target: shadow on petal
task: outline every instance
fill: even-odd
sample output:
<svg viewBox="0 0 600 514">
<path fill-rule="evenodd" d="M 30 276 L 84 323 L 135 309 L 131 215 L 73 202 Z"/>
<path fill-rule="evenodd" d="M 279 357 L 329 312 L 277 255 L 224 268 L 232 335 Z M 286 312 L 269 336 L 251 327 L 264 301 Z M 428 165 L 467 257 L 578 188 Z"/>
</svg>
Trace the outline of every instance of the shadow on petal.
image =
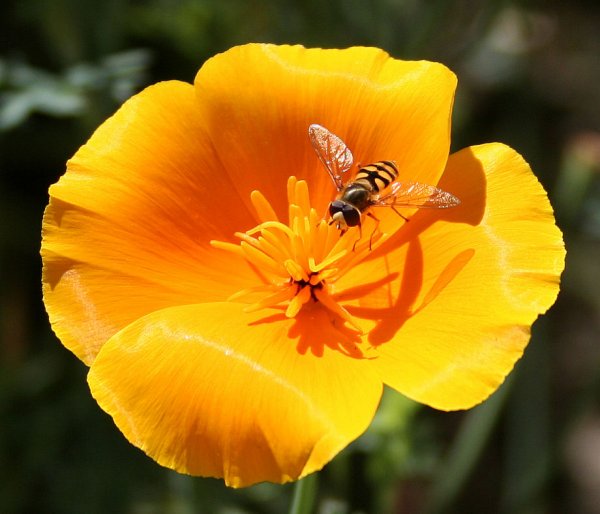
<svg viewBox="0 0 600 514">
<path fill-rule="evenodd" d="M 52 291 L 56 288 L 63 278 L 68 273 L 75 273 L 76 262 L 70 259 L 58 256 L 50 255 L 45 255 L 46 262 L 52 264 L 44 266 L 43 273 L 44 281 L 46 282 L 49 290 Z"/>
<path fill-rule="evenodd" d="M 381 292 L 383 288 L 387 287 L 399 277 L 399 273 L 390 271 L 386 276 L 371 282 L 352 287 L 345 290 L 335 296 L 336 300 L 340 302 L 359 299 L 367 295 L 377 292 L 377 293 Z"/>
<path fill-rule="evenodd" d="M 369 358 L 366 351 L 360 348 L 361 334 L 355 330 L 347 326 L 342 318 L 317 303 L 306 304 L 299 313 L 291 320 L 287 318 L 282 309 L 281 314 L 272 314 L 256 320 L 248 325 L 253 326 L 288 321 L 293 322 L 287 331 L 286 336 L 291 340 L 296 342 L 296 349 L 299 354 L 304 355 L 309 353 L 316 357 L 322 357 L 327 349 L 339 352 L 349 357 L 357 359 Z"/>
<path fill-rule="evenodd" d="M 461 199 L 461 205 L 450 209 L 421 209 L 365 261 L 387 271 L 385 277 L 366 284 L 345 290 L 337 299 L 359 299 L 360 306 L 349 306 L 348 310 L 356 317 L 375 321 L 376 325 L 369 333 L 368 340 L 375 347 L 392 339 L 410 317 L 426 308 L 454 279 L 475 255 L 476 248 L 458 249 L 453 253 L 445 249 L 446 255 L 442 256 L 445 266 L 435 278 L 428 291 L 423 291 L 424 277 L 427 273 L 421 238 L 427 237 L 427 230 L 436 222 L 467 224 L 476 227 L 482 221 L 486 206 L 486 179 L 482 164 L 469 148 L 460 153 L 460 164 L 447 168 L 438 186 L 454 194 Z M 420 304 L 414 304 L 420 298 Z M 381 286 L 377 291 L 375 286 Z M 401 281 L 395 282 L 396 277 Z"/>
<path fill-rule="evenodd" d="M 448 286 L 451 282 L 458 274 L 469 262 L 475 254 L 475 249 L 467 249 L 458 253 L 446 266 L 438 276 L 434 284 L 426 294 L 423 300 L 418 308 L 414 309 L 413 314 L 417 313 L 423 309 L 440 294 L 443 289 Z"/>
<path fill-rule="evenodd" d="M 437 219 L 449 222 L 464 223 L 474 226 L 480 225 L 487 205 L 487 181 L 483 165 L 471 148 L 467 148 L 453 155 L 455 161 L 451 167 L 447 167 L 439 182 L 438 187 L 455 195 L 462 201 L 460 206 L 435 212 L 441 215 L 433 218 L 432 222 Z"/>
<path fill-rule="evenodd" d="M 316 356 L 322 356 L 326 347 L 332 350 L 337 351 L 349 357 L 360 359 L 369 358 L 360 346 L 362 341 L 360 333 L 346 325 L 344 320 L 339 316 L 316 304 L 304 310 L 295 318 L 296 322 L 290 329 L 289 334 L 290 339 L 298 339 L 297 348 L 298 353 L 304 354 L 309 351 Z"/>
<path fill-rule="evenodd" d="M 453 154 L 455 158 L 451 167 L 447 167 L 437 186 L 443 190 L 451 193 L 461 200 L 461 204 L 455 207 L 444 209 L 432 209 L 422 208 L 416 211 L 388 240 L 375 250 L 368 260 L 376 259 L 398 247 L 412 240 L 428 229 L 435 222 L 463 223 L 473 226 L 479 225 L 482 220 L 486 207 L 487 193 L 486 195 L 487 181 L 482 164 L 476 157 L 471 148 L 463 149 L 459 154 Z M 385 214 L 388 218 L 396 215 L 393 211 Z M 382 210 L 378 210 L 378 217 L 383 217 Z"/>
<path fill-rule="evenodd" d="M 391 282 L 381 288 L 379 294 L 387 298 L 387 307 L 380 308 L 360 307 L 349 307 L 348 310 L 355 316 L 376 321 L 376 326 L 369 332 L 368 339 L 371 344 L 376 346 L 389 340 L 402 326 L 412 313 L 412 307 L 422 287 L 423 271 L 423 255 L 421 245 L 417 238 L 408 242 L 408 248 L 405 259 L 398 293 L 394 294 Z M 387 262 L 391 257 L 385 257 L 383 261 Z"/>
</svg>

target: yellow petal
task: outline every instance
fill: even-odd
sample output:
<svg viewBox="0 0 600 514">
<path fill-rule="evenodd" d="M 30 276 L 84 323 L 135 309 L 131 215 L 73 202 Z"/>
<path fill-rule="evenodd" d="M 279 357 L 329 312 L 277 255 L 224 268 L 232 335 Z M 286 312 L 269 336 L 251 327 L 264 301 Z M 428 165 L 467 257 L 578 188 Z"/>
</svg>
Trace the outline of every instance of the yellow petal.
<svg viewBox="0 0 600 514">
<path fill-rule="evenodd" d="M 554 303 L 558 292 L 559 278 L 564 266 L 565 253 L 561 233 L 555 224 L 551 207 L 543 189 L 521 157 L 511 149 L 499 143 L 468 148 L 451 156 L 439 186 L 455 193 L 463 202 L 459 207 L 445 211 L 420 211 L 379 254 L 354 270 L 353 280 L 363 284 L 361 298 L 353 312 L 372 318 L 374 327 L 369 336 L 372 343 L 378 346 L 380 357 L 374 361 L 385 383 L 416 400 L 444 410 L 467 408 L 483 400 L 496 389 L 520 357 L 529 340 L 531 323 Z M 344 295 L 357 295 L 349 288 Z"/>
<path fill-rule="evenodd" d="M 103 124 L 69 162 L 67 172 L 50 190 L 51 199 L 44 216 L 42 244 L 44 299 L 54 330 L 65 345 L 89 365 L 100 346 L 117 331 L 147 313 L 172 305 L 224 299 L 247 284 L 253 286 L 251 271 L 228 253 L 216 250 L 209 245 L 210 239 L 228 239 L 236 231 L 253 225 L 251 210 L 245 208 L 250 199 L 237 197 L 231 179 L 223 172 L 214 157 L 196 102 L 193 85 L 170 81 L 151 87 L 131 99 L 111 118 Z"/>
<path fill-rule="evenodd" d="M 153 313 L 137 321 L 114 336 L 102 349 L 91 367 L 88 380 L 93 394 L 101 407 L 109 413 L 126 437 L 162 465 L 190 474 L 224 478 L 228 485 L 239 487 L 262 481 L 283 482 L 296 479 L 321 468 L 339 451 L 364 431 L 372 418 L 381 394 L 381 382 L 367 360 L 346 351 L 351 344 L 350 336 L 335 332 L 323 309 L 306 309 L 294 320 L 287 319 L 281 311 L 265 310 L 258 313 L 244 313 L 240 304 L 214 303 L 170 308 Z"/>
<path fill-rule="evenodd" d="M 223 165 L 235 179 L 238 189 L 248 191 L 257 188 L 270 200 L 280 216 L 284 217 L 287 207 L 284 194 L 287 177 L 293 175 L 308 180 L 316 207 L 323 213 L 334 192 L 334 187 L 310 145 L 306 129 L 312 123 L 319 123 L 340 136 L 354 153 L 355 162 L 365 164 L 379 160 L 396 160 L 404 179 L 435 184 L 443 171 L 449 150 L 450 116 L 456 82 L 455 76 L 444 65 L 423 61 L 402 61 L 393 59 L 380 49 L 359 47 L 342 50 L 307 49 L 300 46 L 282 46 L 251 44 L 234 48 L 207 61 L 198 73 L 195 83 L 199 101 L 206 115 L 214 144 Z"/>
</svg>

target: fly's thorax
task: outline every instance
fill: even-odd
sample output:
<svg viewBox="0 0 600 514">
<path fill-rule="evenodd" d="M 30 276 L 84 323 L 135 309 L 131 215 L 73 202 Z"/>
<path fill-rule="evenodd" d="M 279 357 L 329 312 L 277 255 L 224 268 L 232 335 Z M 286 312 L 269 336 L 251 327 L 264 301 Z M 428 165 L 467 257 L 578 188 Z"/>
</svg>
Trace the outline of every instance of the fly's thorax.
<svg viewBox="0 0 600 514">
<path fill-rule="evenodd" d="M 372 191 L 368 183 L 364 183 L 357 181 L 353 181 L 346 186 L 342 192 L 338 200 L 350 204 L 361 212 L 364 212 L 371 204 Z"/>
</svg>

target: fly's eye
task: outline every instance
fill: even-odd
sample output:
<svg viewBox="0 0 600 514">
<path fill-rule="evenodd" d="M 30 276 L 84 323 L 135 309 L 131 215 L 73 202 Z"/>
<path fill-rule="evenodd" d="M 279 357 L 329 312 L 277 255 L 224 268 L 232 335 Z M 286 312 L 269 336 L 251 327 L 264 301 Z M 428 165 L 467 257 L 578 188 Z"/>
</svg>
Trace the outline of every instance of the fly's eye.
<svg viewBox="0 0 600 514">
<path fill-rule="evenodd" d="M 349 227 L 360 225 L 361 214 L 359 210 L 355 207 L 349 203 L 341 200 L 335 200 L 330 203 L 329 210 L 330 216 L 334 218 L 341 213 L 345 224 Z"/>
<path fill-rule="evenodd" d="M 332 216 L 332 218 L 335 213 L 341 212 L 345 215 L 344 213 L 346 204 L 344 202 L 337 200 L 335 200 L 330 203 L 329 210 L 330 216 Z"/>
<path fill-rule="evenodd" d="M 347 226 L 352 227 L 360 225 L 361 215 L 359 210 L 353 206 L 349 204 L 345 204 L 342 209 L 343 216 Z"/>
</svg>

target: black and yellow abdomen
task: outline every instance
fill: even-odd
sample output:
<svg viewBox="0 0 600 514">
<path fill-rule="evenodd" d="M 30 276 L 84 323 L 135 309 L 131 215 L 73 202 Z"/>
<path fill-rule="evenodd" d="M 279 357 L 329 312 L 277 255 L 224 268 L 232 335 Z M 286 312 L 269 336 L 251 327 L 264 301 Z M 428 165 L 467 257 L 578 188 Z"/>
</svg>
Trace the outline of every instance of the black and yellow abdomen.
<svg viewBox="0 0 600 514">
<path fill-rule="evenodd" d="M 379 161 L 360 168 L 353 182 L 362 184 L 372 193 L 379 193 L 391 184 L 398 176 L 398 170 L 395 164 L 391 161 Z"/>
</svg>

